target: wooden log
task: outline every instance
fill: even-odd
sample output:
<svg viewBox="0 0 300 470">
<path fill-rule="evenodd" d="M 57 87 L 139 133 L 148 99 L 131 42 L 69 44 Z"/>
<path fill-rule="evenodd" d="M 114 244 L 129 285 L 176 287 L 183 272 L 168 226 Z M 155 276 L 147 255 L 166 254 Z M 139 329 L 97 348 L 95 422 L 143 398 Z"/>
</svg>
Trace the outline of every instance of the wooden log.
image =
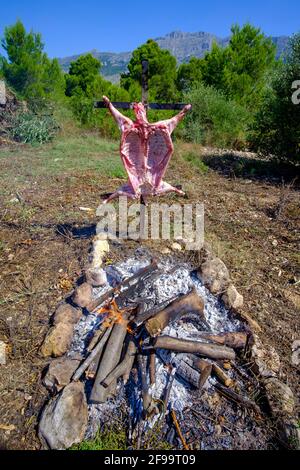
<svg viewBox="0 0 300 470">
<path fill-rule="evenodd" d="M 199 341 L 191 341 L 189 340 L 176 338 L 164 335 L 155 338 L 153 343 L 152 348 L 156 349 L 160 348 L 174 351 L 181 352 L 197 354 L 214 359 L 228 359 L 232 360 L 235 358 L 235 354 L 234 350 L 225 346 L 215 344 L 198 342 Z"/>
<path fill-rule="evenodd" d="M 109 327 L 111 327 L 114 320 L 113 318 L 105 318 L 105 319 L 98 329 L 94 331 L 93 335 L 90 340 L 87 349 L 87 351 L 91 352 L 99 341 L 99 340 L 107 329 Z"/>
<path fill-rule="evenodd" d="M 260 410 L 257 404 L 253 401 L 248 398 L 236 393 L 232 390 L 228 389 L 224 387 L 218 383 L 213 384 L 217 390 L 224 396 L 231 401 L 235 403 L 239 404 L 248 409 L 253 409 L 256 413 L 260 413 Z"/>
<path fill-rule="evenodd" d="M 204 302 L 202 298 L 198 295 L 196 290 L 194 287 L 190 293 L 178 298 L 169 305 L 167 307 L 152 318 L 148 319 L 145 324 L 145 328 L 151 336 L 155 336 L 161 332 L 168 324 L 171 321 L 178 319 L 183 315 L 189 312 L 197 313 L 201 319 L 205 322 L 204 309 Z"/>
<path fill-rule="evenodd" d="M 134 362 L 136 351 L 136 346 L 134 341 L 130 339 L 128 346 L 125 356 L 121 363 L 102 381 L 102 385 L 106 388 L 115 380 L 122 376 L 127 375 L 128 371 L 130 372 Z"/>
<path fill-rule="evenodd" d="M 231 387 L 233 386 L 233 382 L 226 374 L 216 363 L 212 364 L 212 370 L 213 374 L 217 377 L 220 382 L 227 387 Z"/>
<path fill-rule="evenodd" d="M 198 386 L 198 390 L 202 390 L 208 379 L 211 375 L 212 371 L 212 364 L 209 362 L 199 358 L 195 356 L 193 360 L 193 366 L 199 369 L 200 371 L 200 378 Z"/>
<path fill-rule="evenodd" d="M 99 365 L 97 373 L 90 397 L 90 403 L 102 403 L 106 401 L 108 397 L 112 392 L 114 383 L 111 383 L 109 387 L 105 388 L 102 384 L 102 382 L 113 370 L 117 365 L 120 360 L 123 344 L 127 333 L 128 313 L 124 314 L 123 321 L 114 324 L 114 325 Z"/>
<path fill-rule="evenodd" d="M 201 332 L 200 335 L 205 338 L 218 344 L 223 345 L 230 347 L 234 349 L 243 349 L 247 346 L 248 337 L 247 333 L 243 332 L 226 332 L 214 335 L 206 332 Z"/>
<path fill-rule="evenodd" d="M 151 385 L 155 384 L 156 380 L 156 356 L 155 352 L 151 351 L 149 357 L 149 367 L 150 385 Z"/>
<path fill-rule="evenodd" d="M 72 379 L 73 381 L 77 381 L 98 355 L 100 356 L 103 349 L 111 333 L 111 329 L 107 327 L 107 329 L 103 335 L 99 342 L 77 370 L 73 376 Z"/>
<path fill-rule="evenodd" d="M 198 388 L 199 384 L 200 376 L 199 370 L 196 370 L 193 366 L 193 361 L 187 355 L 183 354 L 178 354 L 171 359 L 171 364 L 176 371 L 176 375 L 180 377 L 180 378 L 184 380 L 192 386 Z M 167 365 L 169 365 L 168 361 L 167 356 L 159 351 L 157 353 L 161 360 Z"/>
<path fill-rule="evenodd" d="M 85 372 L 85 377 L 88 379 L 94 379 L 96 375 L 98 367 L 101 357 L 103 351 L 100 351 L 100 352 L 91 363 L 88 367 Z"/>
<path fill-rule="evenodd" d="M 164 392 L 163 399 L 162 399 L 164 407 L 164 412 L 166 413 L 170 396 L 171 391 L 173 383 L 174 383 L 175 375 L 176 371 L 176 367 L 172 367 L 172 369 L 169 374 L 168 379 Z"/>
<path fill-rule="evenodd" d="M 150 407 L 152 402 L 152 398 L 149 392 L 149 386 L 148 388 L 146 369 L 145 357 L 140 354 L 138 354 L 138 363 L 140 371 L 142 384 L 142 388 L 143 406 L 144 414 L 145 412 L 146 414 Z"/>
</svg>

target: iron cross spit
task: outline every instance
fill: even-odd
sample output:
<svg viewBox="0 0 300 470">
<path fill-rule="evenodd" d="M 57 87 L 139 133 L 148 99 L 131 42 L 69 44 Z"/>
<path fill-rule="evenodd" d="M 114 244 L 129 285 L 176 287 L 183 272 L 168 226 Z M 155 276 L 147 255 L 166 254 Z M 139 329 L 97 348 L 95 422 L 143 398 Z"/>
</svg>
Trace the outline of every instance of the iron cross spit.
<svg viewBox="0 0 300 470">
<path fill-rule="evenodd" d="M 104 203 L 120 196 L 126 196 L 133 199 L 141 199 L 144 203 L 147 196 L 158 196 L 170 192 L 175 192 L 184 196 L 184 192 L 162 180 L 166 171 L 169 161 L 174 150 L 171 135 L 177 125 L 191 108 L 190 104 L 186 105 L 177 115 L 169 119 L 160 121 L 155 123 L 149 123 L 147 118 L 146 109 L 142 103 L 133 103 L 133 110 L 136 117 L 134 121 L 123 115 L 115 108 L 107 97 L 103 95 L 103 100 L 117 123 L 122 133 L 121 137 L 120 150 L 121 158 L 128 175 L 128 182 L 107 198 Z"/>
</svg>

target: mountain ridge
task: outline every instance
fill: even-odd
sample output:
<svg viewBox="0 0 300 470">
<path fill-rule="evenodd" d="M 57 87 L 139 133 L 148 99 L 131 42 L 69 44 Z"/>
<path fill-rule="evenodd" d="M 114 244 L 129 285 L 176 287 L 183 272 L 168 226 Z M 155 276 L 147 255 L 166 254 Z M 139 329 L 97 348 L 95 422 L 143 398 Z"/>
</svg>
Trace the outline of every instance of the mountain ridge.
<svg viewBox="0 0 300 470">
<path fill-rule="evenodd" d="M 224 47 L 229 43 L 230 37 L 222 38 L 210 33 L 200 31 L 191 33 L 177 30 L 171 32 L 163 36 L 154 38 L 161 48 L 169 50 L 176 58 L 179 64 L 189 61 L 192 56 L 200 58 L 204 56 L 206 52 L 210 51 L 214 40 L 221 46 Z M 102 64 L 101 73 L 104 77 L 114 83 L 118 82 L 121 73 L 126 72 L 128 63 L 131 57 L 132 51 L 116 53 L 118 52 L 101 52 L 96 49 L 82 53 L 90 52 L 92 55 L 100 60 Z M 286 50 L 289 38 L 288 36 L 273 36 L 271 38 L 277 49 L 277 57 L 281 56 Z M 67 73 L 70 63 L 78 58 L 81 54 L 77 54 L 68 57 L 60 58 L 58 60 L 63 70 Z"/>
</svg>

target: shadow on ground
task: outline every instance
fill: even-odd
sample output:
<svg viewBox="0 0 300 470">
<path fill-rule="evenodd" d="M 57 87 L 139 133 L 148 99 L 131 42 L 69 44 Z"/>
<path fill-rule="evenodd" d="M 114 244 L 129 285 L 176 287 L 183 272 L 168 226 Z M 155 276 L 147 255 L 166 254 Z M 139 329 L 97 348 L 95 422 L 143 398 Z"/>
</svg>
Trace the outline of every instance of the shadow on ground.
<svg viewBox="0 0 300 470">
<path fill-rule="evenodd" d="M 235 177 L 278 183 L 293 183 L 294 189 L 299 188 L 299 172 L 299 168 L 285 164 L 267 160 L 263 160 L 256 158 L 252 158 L 249 156 L 239 155 L 229 152 L 228 153 L 203 155 L 202 159 L 205 164 L 225 177 Z"/>
</svg>

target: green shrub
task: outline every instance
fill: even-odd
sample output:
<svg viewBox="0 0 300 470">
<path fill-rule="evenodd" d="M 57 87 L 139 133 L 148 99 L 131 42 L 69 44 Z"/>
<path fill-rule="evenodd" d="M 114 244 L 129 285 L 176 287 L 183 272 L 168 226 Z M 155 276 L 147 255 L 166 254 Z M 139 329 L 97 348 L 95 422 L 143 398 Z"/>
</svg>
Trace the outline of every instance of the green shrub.
<svg viewBox="0 0 300 470">
<path fill-rule="evenodd" d="M 300 163 L 300 104 L 293 103 L 292 98 L 293 90 L 293 82 L 300 80 L 300 33 L 292 37 L 288 56 L 285 61 L 276 71 L 273 75 L 271 82 L 271 86 L 265 95 L 263 102 L 255 116 L 254 122 L 250 129 L 249 139 L 254 150 L 265 156 L 270 156 L 275 160 L 290 163 Z"/>
<path fill-rule="evenodd" d="M 14 139 L 20 142 L 28 143 L 33 144 L 41 144 L 48 141 L 52 139 L 58 130 L 58 125 L 56 121 L 52 116 L 48 115 L 41 116 L 34 114 L 30 112 L 25 112 L 20 114 L 19 114 L 12 120 L 10 132 Z"/>
<path fill-rule="evenodd" d="M 249 114 L 247 110 L 233 101 L 228 100 L 221 92 L 216 90 L 212 87 L 207 87 L 202 84 L 198 84 L 197 86 L 185 95 L 185 101 L 192 104 L 192 111 L 185 117 L 185 127 L 183 135 L 187 140 L 206 145 L 221 147 L 240 148 L 244 146 L 247 123 L 249 119 Z"/>
</svg>

